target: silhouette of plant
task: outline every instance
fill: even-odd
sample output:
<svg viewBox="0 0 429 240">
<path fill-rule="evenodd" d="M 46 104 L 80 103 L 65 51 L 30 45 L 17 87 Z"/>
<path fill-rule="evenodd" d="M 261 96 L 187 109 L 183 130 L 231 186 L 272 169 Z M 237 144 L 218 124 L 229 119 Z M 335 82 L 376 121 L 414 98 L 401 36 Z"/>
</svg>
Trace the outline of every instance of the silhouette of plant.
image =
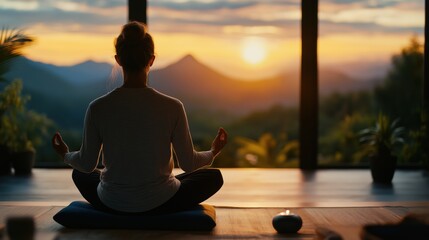
<svg viewBox="0 0 429 240">
<path fill-rule="evenodd" d="M 404 140 L 403 136 L 405 132 L 405 128 L 401 126 L 398 126 L 399 120 L 398 118 L 391 122 L 389 117 L 381 113 L 380 113 L 374 126 L 364 129 L 359 132 L 360 137 L 360 141 L 366 149 L 367 153 L 371 155 L 377 154 L 383 156 L 397 155 L 397 147 L 404 144 Z"/>
<path fill-rule="evenodd" d="M 54 126 L 54 122 L 42 114 L 27 109 L 26 104 L 30 99 L 30 95 L 22 95 L 23 85 L 22 80 L 15 80 L 6 84 L 0 93 L 0 146 L 13 153 L 24 152 L 35 152 L 37 147 L 42 144 L 43 138 L 47 136 L 49 128 Z M 21 31 L 12 29 L 2 28 L 0 35 L 0 82 L 6 82 L 5 75 L 9 70 L 11 61 L 17 57 L 22 56 L 21 49 L 35 40 Z"/>
<path fill-rule="evenodd" d="M 26 103 L 29 100 L 29 96 L 21 96 L 22 86 L 22 81 L 13 81 L 5 87 L 3 91 L 0 94 L 0 145 L 6 145 L 12 141 L 13 135 L 18 129 L 17 124 L 15 120 L 19 112 L 23 111 Z"/>
<path fill-rule="evenodd" d="M 10 61 L 15 58 L 22 55 L 21 49 L 26 46 L 27 46 L 34 41 L 34 39 L 18 30 L 2 28 L 0 35 L 0 82 L 6 81 L 4 74 L 8 72 L 9 68 Z"/>
<path fill-rule="evenodd" d="M 271 133 L 265 133 L 260 136 L 258 140 L 255 140 L 243 137 L 236 137 L 235 142 L 240 146 L 236 152 L 238 158 L 242 166 L 265 167 L 279 167 L 284 166 L 291 160 L 287 156 L 291 156 L 292 160 L 297 160 L 298 142 L 297 140 L 288 141 L 285 134 L 281 135 L 278 139 L 275 139 Z"/>
<path fill-rule="evenodd" d="M 379 113 L 375 126 L 364 129 L 359 133 L 361 137 L 360 141 L 363 145 L 369 157 L 371 173 L 374 183 L 391 184 L 395 171 L 397 165 L 398 157 L 397 147 L 403 145 L 404 143 L 403 135 L 405 131 L 404 127 L 398 125 L 399 120 L 397 119 L 391 122 L 389 117 L 381 113 Z"/>
<path fill-rule="evenodd" d="M 35 148 L 42 144 L 42 139 L 48 136 L 48 129 L 54 126 L 53 121 L 43 115 L 31 110 L 27 110 L 25 104 L 30 100 L 30 96 L 22 95 L 22 82 L 19 80 L 15 80 L 5 87 L 4 91 L 0 93 L 0 109 L 3 113 L 0 119 L 0 144 L 8 147 L 12 152 L 29 151 L 35 151 Z"/>
</svg>

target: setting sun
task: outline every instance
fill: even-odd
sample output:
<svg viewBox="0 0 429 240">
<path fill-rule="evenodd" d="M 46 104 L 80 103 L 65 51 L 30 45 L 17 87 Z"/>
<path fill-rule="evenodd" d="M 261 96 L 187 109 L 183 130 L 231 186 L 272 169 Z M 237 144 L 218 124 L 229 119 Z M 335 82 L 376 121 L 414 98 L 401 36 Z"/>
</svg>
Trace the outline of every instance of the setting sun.
<svg viewBox="0 0 429 240">
<path fill-rule="evenodd" d="M 267 54 L 266 51 L 266 45 L 264 40 L 260 38 L 255 37 L 245 38 L 243 45 L 242 52 L 242 56 L 245 61 L 251 64 L 257 64 L 262 62 L 265 58 Z"/>
</svg>

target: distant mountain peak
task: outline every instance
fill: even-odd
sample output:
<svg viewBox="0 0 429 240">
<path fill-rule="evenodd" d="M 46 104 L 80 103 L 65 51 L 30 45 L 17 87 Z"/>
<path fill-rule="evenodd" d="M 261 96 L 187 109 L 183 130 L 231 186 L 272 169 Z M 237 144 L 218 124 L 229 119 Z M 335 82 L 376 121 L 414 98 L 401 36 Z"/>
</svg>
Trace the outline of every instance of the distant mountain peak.
<svg viewBox="0 0 429 240">
<path fill-rule="evenodd" d="M 112 65 L 106 62 L 98 62 L 91 59 L 87 59 L 89 60 L 86 60 L 82 62 L 75 65 L 69 67 L 73 67 L 88 66 L 99 66 L 101 65 L 103 66 Z"/>
<path fill-rule="evenodd" d="M 89 60 L 86 60 L 80 63 L 81 64 L 96 64 L 97 62 L 91 59 L 87 59 Z"/>
<path fill-rule="evenodd" d="M 213 71 L 212 69 L 203 63 L 196 59 L 193 55 L 189 54 L 187 54 L 176 62 L 166 67 L 165 69 L 170 69 L 174 71 L 181 71 L 185 72 L 189 71 L 189 72 L 197 70 L 197 69 L 207 71 Z"/>
<path fill-rule="evenodd" d="M 193 55 L 189 54 L 187 54 L 178 61 L 177 60 L 176 64 L 201 64 Z"/>
</svg>

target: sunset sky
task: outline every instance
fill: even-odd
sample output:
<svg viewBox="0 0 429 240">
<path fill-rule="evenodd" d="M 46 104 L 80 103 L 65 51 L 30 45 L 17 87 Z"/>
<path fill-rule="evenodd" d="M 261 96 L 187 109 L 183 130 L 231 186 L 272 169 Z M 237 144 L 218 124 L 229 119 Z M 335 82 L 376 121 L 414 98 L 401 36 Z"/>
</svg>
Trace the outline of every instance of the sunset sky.
<svg viewBox="0 0 429 240">
<path fill-rule="evenodd" d="M 157 60 L 154 68 L 160 68 L 179 59 L 186 54 L 191 54 L 204 63 L 228 75 L 245 79 L 260 78 L 298 69 L 300 60 L 300 27 L 301 9 L 300 0 L 148 0 L 148 16 L 149 30 L 155 39 Z M 0 20 L 2 27 L 21 29 L 36 38 L 36 43 L 25 50 L 26 56 L 33 60 L 60 65 L 72 65 L 89 59 L 113 63 L 114 50 L 113 40 L 119 32 L 121 27 L 127 20 L 127 0 L 0 0 Z M 424 14 L 424 0 L 319 0 L 319 66 L 334 66 L 352 74 L 363 70 L 367 66 L 388 63 L 392 54 L 399 52 L 401 48 L 407 45 L 411 36 L 417 35 L 423 44 Z"/>
</svg>

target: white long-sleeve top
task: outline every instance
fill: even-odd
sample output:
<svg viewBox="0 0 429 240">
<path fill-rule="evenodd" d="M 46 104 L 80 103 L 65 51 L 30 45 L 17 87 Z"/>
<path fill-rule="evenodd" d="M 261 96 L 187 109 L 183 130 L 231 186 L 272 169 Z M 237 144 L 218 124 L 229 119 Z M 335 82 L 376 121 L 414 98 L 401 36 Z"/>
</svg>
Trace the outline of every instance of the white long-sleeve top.
<svg viewBox="0 0 429 240">
<path fill-rule="evenodd" d="M 180 186 L 180 182 L 174 176 L 172 172 L 174 165 L 172 155 L 174 150 L 180 168 L 187 172 L 212 164 L 214 157 L 211 151 L 196 152 L 194 149 L 186 114 L 183 105 L 179 100 L 161 93 L 152 88 L 118 88 L 107 94 L 91 102 L 88 107 L 85 118 L 82 144 L 80 151 L 70 152 L 65 155 L 65 162 L 81 172 L 92 172 L 97 166 L 100 158 L 105 167 L 101 174 L 101 181 L 97 190 L 100 199 L 107 206 L 118 211 L 131 212 L 143 212 L 154 208 L 164 203 L 176 193 Z"/>
</svg>

